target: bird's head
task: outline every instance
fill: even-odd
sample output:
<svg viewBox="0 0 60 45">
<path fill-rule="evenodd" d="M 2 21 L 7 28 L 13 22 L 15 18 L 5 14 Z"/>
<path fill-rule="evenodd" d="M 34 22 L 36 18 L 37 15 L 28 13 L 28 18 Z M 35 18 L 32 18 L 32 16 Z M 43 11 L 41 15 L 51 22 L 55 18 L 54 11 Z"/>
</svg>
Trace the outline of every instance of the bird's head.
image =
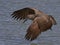
<svg viewBox="0 0 60 45">
<path fill-rule="evenodd" d="M 54 20 L 53 16 L 49 15 L 50 19 L 52 22 L 52 24 L 56 25 L 57 23 L 55 19 Z"/>
</svg>

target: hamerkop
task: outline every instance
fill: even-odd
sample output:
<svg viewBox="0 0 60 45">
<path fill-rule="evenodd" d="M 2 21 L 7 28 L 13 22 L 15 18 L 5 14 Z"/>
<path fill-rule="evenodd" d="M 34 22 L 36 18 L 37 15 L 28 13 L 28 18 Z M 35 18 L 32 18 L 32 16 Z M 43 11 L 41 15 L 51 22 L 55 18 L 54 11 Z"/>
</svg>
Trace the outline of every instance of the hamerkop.
<svg viewBox="0 0 60 45">
<path fill-rule="evenodd" d="M 15 11 L 11 14 L 13 18 L 19 20 L 17 19 L 21 20 L 24 19 L 24 22 L 28 20 L 26 19 L 29 19 L 33 21 L 31 25 L 28 27 L 27 32 L 25 36 L 26 39 L 31 41 L 37 38 L 38 35 L 42 33 L 40 32 L 48 31 L 46 30 L 52 29 L 50 28 L 54 25 L 56 25 L 56 21 L 53 16 L 46 14 L 41 11 L 34 8 L 31 8 L 28 7 Z"/>
</svg>

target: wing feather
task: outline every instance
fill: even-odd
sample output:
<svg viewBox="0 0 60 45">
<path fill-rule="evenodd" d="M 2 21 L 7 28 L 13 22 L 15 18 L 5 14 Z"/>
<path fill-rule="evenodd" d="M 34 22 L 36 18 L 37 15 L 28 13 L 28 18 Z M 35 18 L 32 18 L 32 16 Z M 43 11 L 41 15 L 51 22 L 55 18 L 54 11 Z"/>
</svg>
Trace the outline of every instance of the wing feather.
<svg viewBox="0 0 60 45">
<path fill-rule="evenodd" d="M 27 32 L 25 36 L 26 39 L 31 41 L 37 38 L 37 37 L 41 32 L 38 26 L 38 23 L 36 21 L 32 23 L 27 30 Z"/>
<path fill-rule="evenodd" d="M 12 18 L 14 18 L 18 20 L 19 19 L 24 19 L 28 16 L 26 15 L 35 14 L 35 11 L 33 9 L 29 8 L 24 8 L 13 12 L 12 14 Z"/>
</svg>

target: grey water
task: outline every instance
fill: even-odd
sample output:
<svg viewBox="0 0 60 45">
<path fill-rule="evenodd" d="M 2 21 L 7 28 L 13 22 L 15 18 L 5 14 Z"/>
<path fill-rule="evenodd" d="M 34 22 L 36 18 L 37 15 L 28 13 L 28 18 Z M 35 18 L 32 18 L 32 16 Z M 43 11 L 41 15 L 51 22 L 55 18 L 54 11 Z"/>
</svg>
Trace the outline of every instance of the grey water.
<svg viewBox="0 0 60 45">
<path fill-rule="evenodd" d="M 0 45 L 60 45 L 60 0 L 0 0 Z M 14 10 L 18 10 L 25 7 L 32 7 L 42 11 L 47 14 L 52 15 L 56 20 L 57 21 L 57 25 L 52 27 L 52 31 L 48 30 L 49 31 L 43 32 L 40 36 L 39 34 L 38 38 L 31 42 L 26 40 L 25 39 L 24 37 L 26 33 L 26 31 L 29 26 L 32 22 L 33 21 L 29 20 L 24 23 L 23 22 L 22 24 L 23 20 L 19 21 L 15 20 L 12 18 L 11 17 L 12 12 L 16 11 Z"/>
</svg>

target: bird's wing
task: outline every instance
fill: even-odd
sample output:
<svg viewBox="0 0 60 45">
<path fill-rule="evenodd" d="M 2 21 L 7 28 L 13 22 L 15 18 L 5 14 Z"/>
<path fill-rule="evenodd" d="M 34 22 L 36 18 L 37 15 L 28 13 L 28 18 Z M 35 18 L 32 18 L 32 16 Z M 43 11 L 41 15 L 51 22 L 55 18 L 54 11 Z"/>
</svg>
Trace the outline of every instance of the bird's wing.
<svg viewBox="0 0 60 45">
<path fill-rule="evenodd" d="M 25 8 L 15 11 L 11 14 L 13 18 L 14 16 L 14 19 L 18 19 L 16 20 L 21 19 L 19 20 L 24 19 L 28 16 L 26 15 L 35 14 L 35 11 L 33 9 L 26 7 L 28 8 Z"/>
<path fill-rule="evenodd" d="M 37 37 L 41 32 L 38 26 L 38 25 L 37 21 L 33 21 L 33 22 L 29 27 L 27 30 L 27 32 L 25 36 L 26 39 L 31 41 L 37 38 Z"/>
<path fill-rule="evenodd" d="M 56 25 L 57 23 L 53 16 L 49 15 L 50 19 L 52 22 L 52 24 Z"/>
<path fill-rule="evenodd" d="M 27 32 L 25 36 L 25 37 L 27 40 L 31 40 L 31 41 L 37 38 L 38 35 L 42 33 L 40 32 L 46 31 L 46 27 L 47 23 L 46 25 L 47 22 L 45 18 L 47 17 L 41 16 L 40 17 L 36 17 L 33 21 L 33 23 L 28 27 Z"/>
</svg>

